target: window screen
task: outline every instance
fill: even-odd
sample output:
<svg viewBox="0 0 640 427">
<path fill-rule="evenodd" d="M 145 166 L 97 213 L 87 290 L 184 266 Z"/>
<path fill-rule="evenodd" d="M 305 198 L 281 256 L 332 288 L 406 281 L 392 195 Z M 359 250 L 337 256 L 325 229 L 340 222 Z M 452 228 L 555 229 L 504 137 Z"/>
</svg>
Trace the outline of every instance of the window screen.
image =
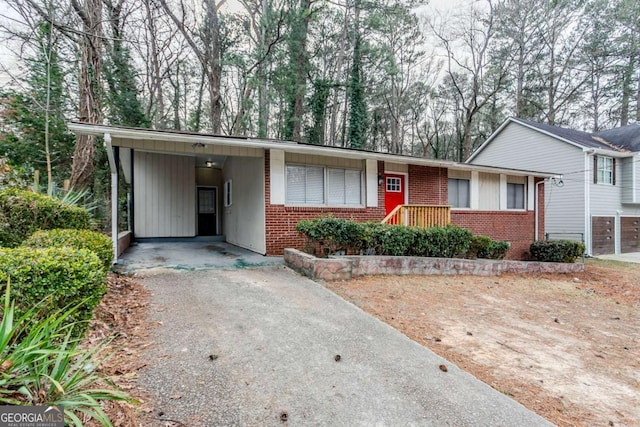
<svg viewBox="0 0 640 427">
<path fill-rule="evenodd" d="M 359 206 L 362 202 L 362 172 L 357 170 L 317 167 L 319 166 L 287 165 L 287 177 L 286 202 L 290 204 L 331 205 L 344 205 Z"/>
<path fill-rule="evenodd" d="M 452 207 L 457 208 L 470 208 L 469 179 L 448 178 L 448 202 Z"/>
<path fill-rule="evenodd" d="M 525 207 L 524 199 L 525 193 L 525 185 L 518 183 L 507 183 L 507 209 L 524 209 Z"/>
<path fill-rule="evenodd" d="M 286 199 L 287 203 L 298 204 L 324 204 L 324 171 L 322 167 L 299 166 L 287 166 L 287 180 Z"/>
</svg>

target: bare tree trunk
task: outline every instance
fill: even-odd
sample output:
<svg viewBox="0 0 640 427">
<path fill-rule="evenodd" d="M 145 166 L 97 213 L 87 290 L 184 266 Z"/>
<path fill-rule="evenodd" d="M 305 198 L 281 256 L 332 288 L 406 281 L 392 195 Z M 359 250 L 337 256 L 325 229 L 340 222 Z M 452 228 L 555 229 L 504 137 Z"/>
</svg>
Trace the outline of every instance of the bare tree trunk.
<svg viewBox="0 0 640 427">
<path fill-rule="evenodd" d="M 349 18 L 350 2 L 347 0 L 346 5 L 343 27 L 340 38 L 340 44 L 338 47 L 338 56 L 336 60 L 336 67 L 335 74 L 336 78 L 341 78 L 343 71 L 345 62 L 347 46 Z M 340 105 L 338 97 L 339 93 L 339 88 L 334 85 L 330 118 L 329 131 L 329 145 L 336 146 L 338 133 L 337 124 Z M 341 145 L 344 145 L 344 137 L 341 143 Z"/>
<path fill-rule="evenodd" d="M 151 75 L 150 99 L 146 111 L 147 117 L 152 117 L 152 110 L 155 104 L 156 113 L 153 121 L 156 128 L 162 129 L 166 128 L 165 111 L 165 107 L 162 83 L 160 64 L 158 57 L 159 52 L 155 35 L 157 32 L 155 22 L 155 18 L 151 6 L 151 0 L 145 0 L 144 4 L 146 9 L 148 30 L 150 35 L 149 40 L 150 45 L 149 49 L 151 53 L 150 57 Z"/>
<path fill-rule="evenodd" d="M 100 104 L 99 100 L 100 80 L 102 61 L 101 56 L 102 34 L 101 0 L 85 0 L 83 5 L 79 4 L 78 0 L 71 0 L 72 6 L 82 21 L 83 25 L 83 34 L 80 45 L 81 53 L 81 66 L 79 80 L 79 121 L 89 123 L 99 123 L 100 117 Z M 95 136 L 82 135 L 77 137 L 74 153 L 70 183 L 71 187 L 77 190 L 85 188 L 91 183 L 94 167 L 94 160 L 96 151 Z"/>
</svg>

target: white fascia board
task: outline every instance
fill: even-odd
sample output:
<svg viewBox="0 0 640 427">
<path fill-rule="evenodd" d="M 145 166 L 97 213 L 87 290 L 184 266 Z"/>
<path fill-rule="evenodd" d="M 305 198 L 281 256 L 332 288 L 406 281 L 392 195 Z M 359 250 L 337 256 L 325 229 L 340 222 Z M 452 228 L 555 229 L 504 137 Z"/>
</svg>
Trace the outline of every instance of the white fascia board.
<svg viewBox="0 0 640 427">
<path fill-rule="evenodd" d="M 634 157 L 634 155 L 638 153 L 632 152 L 619 152 L 611 150 L 584 147 L 582 151 L 588 155 L 596 154 L 597 155 L 610 157 L 621 158 Z"/>
<path fill-rule="evenodd" d="M 237 137 L 224 137 L 201 134 L 191 134 L 168 131 L 145 129 L 125 128 L 113 126 L 78 123 L 69 123 L 68 127 L 73 133 L 79 134 L 101 136 L 107 134 L 111 135 L 113 145 L 118 145 L 115 139 L 130 139 L 164 141 L 196 144 L 215 145 L 283 150 L 290 153 L 309 154 L 330 157 L 336 157 L 363 160 L 369 159 L 397 163 L 461 170 L 495 173 L 504 173 L 519 176 L 533 175 L 540 177 L 555 177 L 561 174 L 555 173 L 529 171 L 453 162 L 453 161 L 422 158 L 391 154 L 353 150 L 340 148 L 307 144 L 300 144 L 295 142 L 277 141 Z"/>
</svg>

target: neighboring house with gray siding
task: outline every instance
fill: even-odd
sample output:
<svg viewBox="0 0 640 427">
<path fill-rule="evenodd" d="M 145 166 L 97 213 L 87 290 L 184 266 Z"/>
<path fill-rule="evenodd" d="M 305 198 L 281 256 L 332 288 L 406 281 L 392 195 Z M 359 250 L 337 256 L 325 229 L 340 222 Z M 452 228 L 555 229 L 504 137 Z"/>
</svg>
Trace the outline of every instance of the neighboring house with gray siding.
<svg viewBox="0 0 640 427">
<path fill-rule="evenodd" d="M 589 255 L 632 252 L 640 252 L 640 168 L 640 126 L 636 124 L 594 134 L 542 124 L 522 119 L 509 118 L 466 161 L 470 164 L 531 170 L 552 171 L 563 175 L 561 179 L 549 178 L 544 193 L 545 229 L 551 239 L 565 238 L 574 239 L 584 239 Z"/>
</svg>

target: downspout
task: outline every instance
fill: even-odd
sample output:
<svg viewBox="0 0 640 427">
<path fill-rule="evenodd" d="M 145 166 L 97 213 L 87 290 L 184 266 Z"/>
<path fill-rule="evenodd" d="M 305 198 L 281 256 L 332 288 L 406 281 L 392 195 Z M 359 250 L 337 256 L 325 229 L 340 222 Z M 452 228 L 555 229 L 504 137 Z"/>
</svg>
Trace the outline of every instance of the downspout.
<svg viewBox="0 0 640 427">
<path fill-rule="evenodd" d="M 118 184 L 117 167 L 111 140 L 111 135 L 108 133 L 104 133 L 104 143 L 107 153 L 109 166 L 111 173 L 111 230 L 113 250 L 114 260 L 114 264 L 117 264 L 118 260 Z"/>
<path fill-rule="evenodd" d="M 590 199 L 590 185 L 591 183 L 590 178 L 594 172 L 591 167 L 593 163 L 589 157 L 595 155 L 596 150 L 592 148 L 585 151 L 584 177 L 585 207 L 584 229 L 586 252 L 587 256 L 592 256 L 592 241 L 591 218 L 590 210 L 591 212 Z"/>
<path fill-rule="evenodd" d="M 539 239 L 539 210 L 540 212 L 539 205 L 540 200 L 539 193 L 539 185 L 544 183 L 548 180 L 545 178 L 535 184 L 535 230 L 534 241 L 538 241 Z"/>
</svg>

